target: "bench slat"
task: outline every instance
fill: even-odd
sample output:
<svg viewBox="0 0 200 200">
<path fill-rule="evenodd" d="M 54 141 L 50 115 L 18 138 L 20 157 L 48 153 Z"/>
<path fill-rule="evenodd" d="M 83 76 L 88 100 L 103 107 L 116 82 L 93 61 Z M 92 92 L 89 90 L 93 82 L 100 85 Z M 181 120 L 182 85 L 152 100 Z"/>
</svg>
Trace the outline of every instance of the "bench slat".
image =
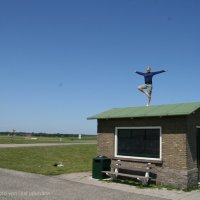
<svg viewBox="0 0 200 200">
<path fill-rule="evenodd" d="M 102 171 L 102 173 L 104 173 L 112 175 L 120 176 L 134 178 L 146 179 L 150 179 L 150 177 L 148 178 L 143 176 L 137 175 L 128 174 L 124 173 L 120 173 L 107 171 Z"/>
<path fill-rule="evenodd" d="M 134 168 L 126 167 L 119 165 L 113 165 L 112 163 L 111 168 L 113 168 L 120 169 L 134 171 L 146 172 L 146 169 L 140 168 Z M 149 171 L 151 171 L 150 169 Z"/>
</svg>

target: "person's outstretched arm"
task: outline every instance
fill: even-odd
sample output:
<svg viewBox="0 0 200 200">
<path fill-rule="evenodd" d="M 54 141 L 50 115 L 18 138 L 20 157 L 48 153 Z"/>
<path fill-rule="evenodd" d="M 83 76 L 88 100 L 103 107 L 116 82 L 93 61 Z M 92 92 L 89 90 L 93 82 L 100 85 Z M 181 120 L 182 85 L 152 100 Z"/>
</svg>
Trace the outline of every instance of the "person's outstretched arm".
<svg viewBox="0 0 200 200">
<path fill-rule="evenodd" d="M 159 71 L 153 72 L 153 75 L 159 74 L 167 71 L 164 70 Z"/>
<path fill-rule="evenodd" d="M 136 71 L 134 72 L 140 75 L 144 76 L 144 73 L 142 72 Z"/>
</svg>

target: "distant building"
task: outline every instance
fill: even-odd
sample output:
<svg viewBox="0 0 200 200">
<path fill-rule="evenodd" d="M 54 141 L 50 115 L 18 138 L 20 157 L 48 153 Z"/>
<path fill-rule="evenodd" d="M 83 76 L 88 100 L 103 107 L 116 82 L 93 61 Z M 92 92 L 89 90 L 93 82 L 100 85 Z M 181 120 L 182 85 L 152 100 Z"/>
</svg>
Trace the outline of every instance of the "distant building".
<svg viewBox="0 0 200 200">
<path fill-rule="evenodd" d="M 153 169 L 156 174 L 156 183 L 164 185 L 169 185 L 181 188 L 187 188 L 196 185 L 200 182 L 200 102 L 188 103 L 164 105 L 145 107 L 114 108 L 96 115 L 90 117 L 87 119 L 97 119 L 98 123 L 97 130 L 98 133 L 97 138 L 97 150 L 98 154 L 106 156 L 112 159 L 112 163 L 115 163 L 119 159 L 130 167 L 140 167 L 149 162 L 153 164 Z"/>
</svg>

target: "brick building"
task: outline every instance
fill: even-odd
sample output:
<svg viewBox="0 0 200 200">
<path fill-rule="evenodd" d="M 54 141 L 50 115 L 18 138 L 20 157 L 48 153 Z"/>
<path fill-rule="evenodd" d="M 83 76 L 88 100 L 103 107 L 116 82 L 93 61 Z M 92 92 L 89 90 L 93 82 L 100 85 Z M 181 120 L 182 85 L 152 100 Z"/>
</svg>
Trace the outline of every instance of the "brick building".
<svg viewBox="0 0 200 200">
<path fill-rule="evenodd" d="M 99 114 L 90 117 L 87 119 L 97 119 L 98 124 L 97 131 L 98 133 L 97 138 L 98 142 L 97 147 L 97 151 L 98 155 L 103 155 L 111 158 L 113 163 L 120 159 L 126 165 L 130 167 L 142 167 L 146 163 L 151 162 L 156 176 L 156 183 L 164 185 L 169 185 L 181 188 L 187 188 L 198 184 L 200 180 L 200 102 L 188 103 L 164 105 L 145 107 L 114 108 Z"/>
</svg>

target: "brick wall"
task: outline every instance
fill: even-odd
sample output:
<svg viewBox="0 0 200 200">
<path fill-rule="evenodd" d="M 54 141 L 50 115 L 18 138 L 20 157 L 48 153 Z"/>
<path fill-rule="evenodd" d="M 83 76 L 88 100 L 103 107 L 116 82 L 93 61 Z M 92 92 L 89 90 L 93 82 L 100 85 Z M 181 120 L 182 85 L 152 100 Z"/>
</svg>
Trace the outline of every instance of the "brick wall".
<svg viewBox="0 0 200 200">
<path fill-rule="evenodd" d="M 193 169 L 193 168 L 197 167 L 197 154 L 196 150 L 197 146 L 196 139 L 197 126 L 200 126 L 200 110 L 199 108 L 196 112 L 189 116 L 188 115 L 187 122 L 188 129 L 187 134 L 187 150 L 188 158 L 187 162 L 188 166 L 189 169 Z"/>
<path fill-rule="evenodd" d="M 187 157 L 186 150 L 186 135 L 185 133 L 171 134 L 165 134 L 163 131 L 162 136 L 162 153 L 163 167 L 167 167 L 173 169 L 183 170 L 187 169 L 187 164 L 186 155 Z"/>
<path fill-rule="evenodd" d="M 173 185 L 178 187 L 185 188 L 195 184 L 197 184 L 197 169 L 195 157 L 196 155 L 196 147 L 194 144 L 195 140 L 194 131 L 194 124 L 197 122 L 193 119 L 198 117 L 196 116 L 188 117 L 184 116 L 176 116 L 172 117 L 156 117 L 146 118 L 124 119 L 118 119 L 98 120 L 98 141 L 97 150 L 99 155 L 103 155 L 107 156 L 111 158 L 114 156 L 114 143 L 115 127 L 137 127 L 154 126 L 158 126 L 162 127 L 162 163 L 158 164 L 153 162 L 154 168 L 157 174 L 157 183 L 165 185 Z M 137 161 L 123 160 L 128 165 L 136 167 L 141 167 L 145 163 Z M 200 115 L 199 113 L 195 115 Z"/>
<path fill-rule="evenodd" d="M 97 154 L 100 155 L 106 156 L 110 158 L 112 158 L 114 155 L 114 134 L 110 133 L 98 133 L 97 138 Z"/>
</svg>

